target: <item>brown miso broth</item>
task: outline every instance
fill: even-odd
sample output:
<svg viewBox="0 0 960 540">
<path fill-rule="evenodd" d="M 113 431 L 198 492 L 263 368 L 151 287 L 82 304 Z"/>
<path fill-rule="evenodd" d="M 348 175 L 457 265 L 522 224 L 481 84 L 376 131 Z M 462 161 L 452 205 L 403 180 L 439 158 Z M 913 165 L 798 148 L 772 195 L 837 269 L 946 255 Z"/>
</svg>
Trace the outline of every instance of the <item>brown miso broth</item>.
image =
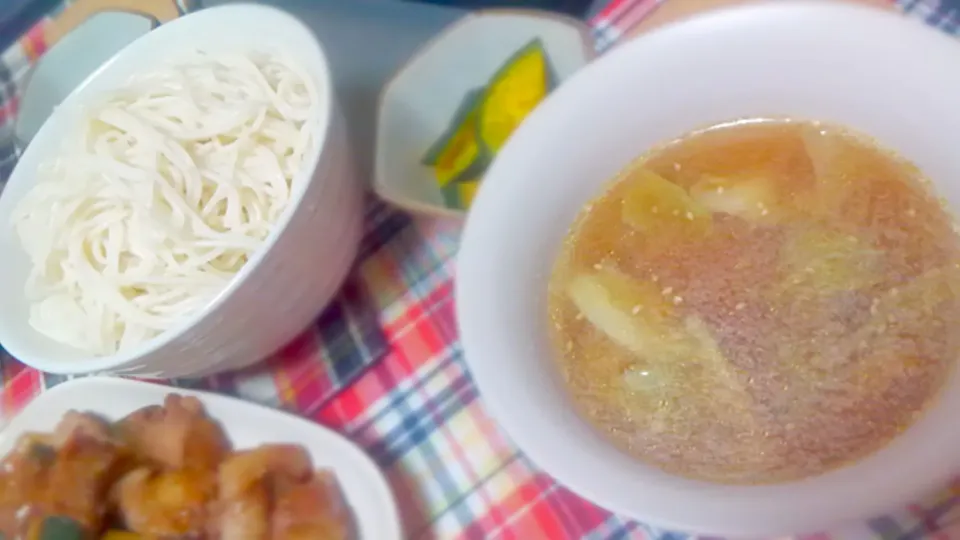
<svg viewBox="0 0 960 540">
<path fill-rule="evenodd" d="M 950 217 L 918 169 L 867 138 L 838 127 L 809 122 L 766 120 L 737 122 L 693 133 L 656 149 L 636 161 L 580 212 L 550 276 L 549 314 L 559 367 L 575 404 L 586 419 L 628 454 L 672 473 L 713 482 L 743 484 L 784 482 L 818 474 L 851 463 L 877 450 L 918 419 L 938 391 L 960 353 L 960 334 L 950 327 L 960 319 L 960 241 Z"/>
</svg>

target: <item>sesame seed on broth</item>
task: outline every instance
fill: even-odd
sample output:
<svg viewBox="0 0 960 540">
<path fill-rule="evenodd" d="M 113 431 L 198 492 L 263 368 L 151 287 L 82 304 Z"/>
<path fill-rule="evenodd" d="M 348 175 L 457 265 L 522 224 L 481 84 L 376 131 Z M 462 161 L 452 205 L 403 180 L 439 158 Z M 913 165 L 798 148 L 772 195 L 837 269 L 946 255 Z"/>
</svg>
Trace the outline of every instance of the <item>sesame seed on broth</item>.
<svg viewBox="0 0 960 540">
<path fill-rule="evenodd" d="M 765 120 L 733 123 L 688 135 L 644 155 L 580 213 L 551 275 L 549 312 L 560 371 L 580 412 L 620 447 L 640 459 L 677 474 L 715 482 L 745 484 L 782 482 L 815 475 L 852 462 L 882 447 L 919 417 L 938 391 L 960 352 L 960 337 L 950 333 L 948 323 L 960 319 L 960 240 L 949 216 L 916 167 L 879 148 L 874 141 L 832 126 L 806 122 Z"/>
</svg>

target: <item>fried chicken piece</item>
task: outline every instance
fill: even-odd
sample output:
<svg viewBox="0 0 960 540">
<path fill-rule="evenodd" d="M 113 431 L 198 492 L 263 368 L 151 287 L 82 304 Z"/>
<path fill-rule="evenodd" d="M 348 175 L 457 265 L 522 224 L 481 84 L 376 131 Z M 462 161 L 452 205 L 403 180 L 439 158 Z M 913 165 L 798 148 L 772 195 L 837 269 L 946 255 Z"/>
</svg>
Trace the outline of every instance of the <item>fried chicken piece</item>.
<svg viewBox="0 0 960 540">
<path fill-rule="evenodd" d="M 49 444 L 59 448 L 68 441 L 77 437 L 83 437 L 95 440 L 119 445 L 122 442 L 113 436 L 111 427 L 104 419 L 90 414 L 80 413 L 76 411 L 68 411 L 63 417 L 49 437 Z"/>
<path fill-rule="evenodd" d="M 28 536 L 38 531 L 46 524 L 56 521 L 59 527 L 72 527 L 89 535 L 99 530 L 108 511 L 106 499 L 110 486 L 123 471 L 127 454 L 126 449 L 111 437 L 108 424 L 95 416 L 69 411 L 51 435 L 25 435 L 18 443 L 17 447 L 3 462 L 0 471 L 0 531 L 11 538 Z"/>
<path fill-rule="evenodd" d="M 281 480 L 275 485 L 272 521 L 272 540 L 343 540 L 349 537 L 349 511 L 344 503 L 335 479 L 332 474 L 326 471 L 319 471 L 305 482 L 292 483 Z"/>
<path fill-rule="evenodd" d="M 223 540 L 321 540 L 347 538 L 348 515 L 330 476 L 314 476 L 309 455 L 301 447 L 294 445 L 266 445 L 253 450 L 239 452 L 227 459 L 220 467 L 218 481 L 220 494 L 210 532 L 211 536 Z"/>
<path fill-rule="evenodd" d="M 30 515 L 37 502 L 44 500 L 49 468 L 55 456 L 55 449 L 45 444 L 43 440 L 28 433 L 19 439 L 14 450 L 0 462 L 0 532 L 6 538 L 15 538 L 27 529 Z"/>
<path fill-rule="evenodd" d="M 145 407 L 129 415 L 118 423 L 117 430 L 123 440 L 127 441 L 139 458 L 140 467 L 126 475 L 113 490 L 112 499 L 116 504 L 118 516 L 130 530 L 151 538 L 202 538 L 207 525 L 209 505 L 217 496 L 217 468 L 229 451 L 229 443 L 221 426 L 207 415 L 201 402 L 196 398 L 171 394 L 166 397 L 162 406 Z"/>
<path fill-rule="evenodd" d="M 163 406 L 146 407 L 131 414 L 118 423 L 117 428 L 120 435 L 138 455 L 169 470 L 192 469 L 215 470 L 229 450 L 229 443 L 224 432 L 219 424 L 207 416 L 202 404 L 197 398 L 170 394 L 165 399 Z"/>
<path fill-rule="evenodd" d="M 109 489 L 115 480 L 122 460 L 117 447 L 110 443 L 90 438 L 83 434 L 79 434 L 67 440 L 59 450 L 49 474 L 49 482 L 44 509 L 46 514 L 71 517 L 90 530 L 98 530 L 106 512 L 105 503 Z"/>
<path fill-rule="evenodd" d="M 218 475 L 219 499 L 216 504 L 216 516 L 212 524 L 211 536 L 223 540 L 270 540 L 272 501 L 270 495 L 276 477 L 289 478 L 293 481 L 300 481 L 309 477 L 311 470 L 310 458 L 302 448 L 292 445 L 268 445 L 252 450 L 234 453 L 221 464 Z"/>
<path fill-rule="evenodd" d="M 208 525 L 209 538 L 214 538 L 222 540 L 268 540 L 270 532 L 270 499 L 267 485 L 262 482 L 255 482 L 247 487 L 243 492 L 237 493 L 230 497 L 222 497 L 214 505 L 214 516 Z"/>
<path fill-rule="evenodd" d="M 208 516 L 208 505 L 216 496 L 216 479 L 213 472 L 183 469 L 178 471 L 156 471 L 145 468 L 139 468 L 124 476 L 115 486 L 112 494 L 119 516 L 128 529 L 150 538 L 203 538 Z"/>
<path fill-rule="evenodd" d="M 295 445 L 278 444 L 274 445 L 265 445 L 252 450 L 236 452 L 223 462 L 219 469 L 219 481 L 221 497 L 229 498 L 242 495 L 250 486 L 277 476 L 288 478 L 294 481 L 303 481 L 309 478 L 312 471 L 310 458 L 302 447 Z"/>
</svg>

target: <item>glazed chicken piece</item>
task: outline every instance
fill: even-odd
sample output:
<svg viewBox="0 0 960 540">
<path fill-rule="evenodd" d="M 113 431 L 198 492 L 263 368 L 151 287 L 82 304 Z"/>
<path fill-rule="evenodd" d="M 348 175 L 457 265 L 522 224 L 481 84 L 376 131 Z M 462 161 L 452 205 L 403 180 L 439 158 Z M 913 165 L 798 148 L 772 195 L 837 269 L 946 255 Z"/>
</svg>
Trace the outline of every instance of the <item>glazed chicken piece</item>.
<svg viewBox="0 0 960 540">
<path fill-rule="evenodd" d="M 324 473 L 314 474 L 309 457 L 302 447 L 292 445 L 267 445 L 253 450 L 235 453 L 220 466 L 218 481 L 220 494 L 210 532 L 211 536 L 223 540 L 338 540 L 347 538 L 349 531 L 349 517 L 332 477 Z"/>
<path fill-rule="evenodd" d="M 114 486 L 113 497 L 123 523 L 128 529 L 148 538 L 202 538 L 208 519 L 208 505 L 216 496 L 216 479 L 213 472 L 184 469 L 176 471 L 158 471 L 143 467 L 128 473 Z"/>
<path fill-rule="evenodd" d="M 229 451 L 229 443 L 220 425 L 207 416 L 201 402 L 195 398 L 172 394 L 167 396 L 163 406 L 146 407 L 133 413 L 119 422 L 117 432 L 138 454 L 140 466 L 122 478 L 113 489 L 112 496 L 119 516 L 128 529 L 150 538 L 201 538 L 207 526 L 209 503 L 216 498 L 216 469 Z"/>
<path fill-rule="evenodd" d="M 119 442 L 112 434 L 111 426 L 103 419 L 91 414 L 86 414 L 73 411 L 69 411 L 64 416 L 50 435 L 45 435 L 48 439 L 48 444 L 57 447 L 63 446 L 67 441 L 79 437 L 83 437 L 98 441 L 119 444 Z"/>
<path fill-rule="evenodd" d="M 350 537 L 349 510 L 344 504 L 333 474 L 326 471 L 317 471 L 307 481 L 292 483 L 282 479 L 274 485 L 274 504 L 271 525 L 272 534 L 271 538 L 275 540 L 342 540 Z"/>
<path fill-rule="evenodd" d="M 65 416 L 52 435 L 25 435 L 18 443 L 17 448 L 0 464 L 0 530 L 6 538 L 35 538 L 54 529 L 66 531 L 64 538 L 86 538 L 100 529 L 108 510 L 105 502 L 111 485 L 123 472 L 127 462 L 127 450 L 110 435 L 109 426 L 98 417 L 70 411 Z"/>
<path fill-rule="evenodd" d="M 56 453 L 55 449 L 47 445 L 44 438 L 28 434 L 19 439 L 15 448 L 0 464 L 0 533 L 6 538 L 13 538 L 23 534 L 29 527 L 28 522 L 32 514 L 46 496 L 45 490 L 48 483 L 49 470 Z"/>
<path fill-rule="evenodd" d="M 196 398 L 170 394 L 165 398 L 164 405 L 147 407 L 134 412 L 119 422 L 116 429 L 137 455 L 145 457 L 152 464 L 168 470 L 193 469 L 198 470 L 215 470 L 229 451 L 229 442 L 220 425 L 205 414 L 202 403 Z"/>
<path fill-rule="evenodd" d="M 210 536 L 224 540 L 270 540 L 271 499 L 270 494 L 271 482 L 277 475 L 299 481 L 308 478 L 311 472 L 309 458 L 300 447 L 286 445 L 274 445 L 235 453 L 220 466 L 218 476 L 219 494 Z"/>
</svg>

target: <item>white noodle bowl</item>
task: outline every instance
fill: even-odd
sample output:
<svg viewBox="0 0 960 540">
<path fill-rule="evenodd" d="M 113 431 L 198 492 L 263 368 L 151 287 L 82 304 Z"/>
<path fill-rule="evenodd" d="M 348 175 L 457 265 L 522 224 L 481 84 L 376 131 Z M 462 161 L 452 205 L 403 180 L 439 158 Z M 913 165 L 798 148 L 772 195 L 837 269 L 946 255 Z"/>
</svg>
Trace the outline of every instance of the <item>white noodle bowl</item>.
<svg viewBox="0 0 960 540">
<path fill-rule="evenodd" d="M 293 180 L 302 165 L 303 155 L 317 135 L 308 121 L 320 101 L 311 80 L 299 67 L 284 58 L 260 52 L 248 54 L 223 54 L 197 51 L 157 70 L 145 73 L 93 109 L 56 159 L 41 170 L 37 184 L 19 203 L 12 216 L 20 240 L 33 265 L 27 284 L 31 327 L 52 339 L 95 355 L 107 355 L 133 347 L 165 331 L 210 303 L 263 243 L 289 203 Z"/>
</svg>

